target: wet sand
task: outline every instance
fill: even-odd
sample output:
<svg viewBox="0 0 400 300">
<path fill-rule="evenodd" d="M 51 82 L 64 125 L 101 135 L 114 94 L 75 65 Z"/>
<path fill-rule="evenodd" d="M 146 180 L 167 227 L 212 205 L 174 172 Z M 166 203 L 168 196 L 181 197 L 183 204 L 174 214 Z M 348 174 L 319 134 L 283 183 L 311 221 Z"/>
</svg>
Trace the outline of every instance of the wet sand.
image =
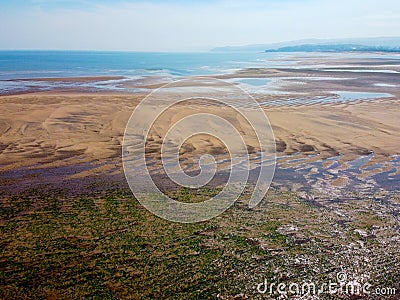
<svg viewBox="0 0 400 300">
<path fill-rule="evenodd" d="M 261 105 L 269 119 L 274 133 L 278 160 L 278 169 L 302 173 L 308 183 L 328 182 L 331 187 L 351 187 L 354 183 L 344 170 L 351 170 L 354 178 L 368 182 L 372 177 L 384 173 L 388 180 L 395 180 L 400 173 L 398 161 L 400 138 L 399 110 L 400 88 L 398 75 L 390 73 L 372 73 L 343 71 L 327 72 L 322 70 L 353 64 L 355 69 L 363 67 L 373 71 L 389 68 L 394 72 L 399 68 L 395 61 L 384 61 L 377 59 L 361 61 L 299 58 L 301 67 L 276 69 L 247 69 L 218 77 L 232 82 L 236 78 L 268 78 L 272 81 L 262 88 L 247 86 L 250 93 Z M 112 92 L 94 92 L 75 88 L 42 92 L 30 91 L 23 94 L 0 97 L 0 177 L 3 193 L 13 192 L 20 182 L 25 181 L 27 186 L 46 182 L 46 170 L 66 168 L 64 173 L 56 172 L 61 185 L 71 179 L 84 181 L 93 176 L 116 176 L 123 181 L 121 155 L 121 146 L 126 125 L 134 107 L 147 95 L 142 93 Z M 228 118 L 240 132 L 249 132 L 249 125 L 235 110 L 210 103 L 206 105 L 193 102 L 174 107 L 164 113 L 150 132 L 147 141 L 147 158 L 156 174 L 160 168 L 160 149 L 163 137 L 171 126 L 184 117 L 194 113 L 210 113 Z M 192 159 L 207 153 L 215 156 L 222 161 L 229 158 L 226 150 L 219 141 L 208 136 L 197 136 L 186 141 L 180 153 L 183 164 L 192 165 L 197 163 Z M 117 80 L 122 78 L 46 78 L 34 80 L 52 81 L 89 82 Z M 157 88 L 160 84 L 152 86 L 155 81 L 160 82 L 160 78 L 123 83 L 130 87 Z M 255 156 L 260 147 L 257 140 L 246 134 L 246 146 Z M 35 176 L 19 176 L 15 174 L 25 174 L 25 170 L 39 170 L 35 174 L 41 173 L 40 180 Z M 347 99 L 337 91 L 347 91 Z M 317 69 L 312 67 L 317 63 L 324 66 Z M 364 99 L 366 95 L 373 95 L 374 99 Z M 322 178 L 311 180 L 318 173 Z M 335 169 L 322 176 L 331 167 Z M 243 109 L 252 110 L 244 104 Z M 292 187 L 299 183 L 294 180 Z"/>
<path fill-rule="evenodd" d="M 121 155 L 121 145 L 126 124 L 135 106 L 142 97 L 129 95 L 30 94 L 0 98 L 0 102 L 3 109 L 0 115 L 1 142 L 0 147 L 0 171 L 5 172 L 20 168 L 39 168 L 45 174 L 47 168 L 55 168 L 87 164 L 83 170 L 76 168 L 76 174 L 65 174 L 65 179 L 85 177 L 96 174 L 105 174 L 114 175 L 122 172 Z M 295 108 L 287 107 L 264 108 L 273 128 L 276 140 L 277 157 L 283 157 L 279 164 L 283 166 L 290 163 L 291 159 L 303 158 L 311 162 L 324 160 L 337 157 L 341 165 L 363 156 L 372 154 L 369 165 L 388 163 L 393 156 L 397 155 L 400 143 L 400 129 L 397 120 L 399 111 L 398 100 L 378 100 L 349 104 L 300 106 Z M 155 161 L 154 168 L 158 167 L 162 137 L 174 122 L 189 114 L 197 112 L 208 112 L 223 116 L 228 114 L 240 130 L 245 132 L 248 126 L 240 116 L 234 114 L 226 108 L 213 106 L 202 107 L 194 104 L 183 107 L 176 107 L 168 111 L 150 134 L 147 145 L 149 161 Z M 186 142 L 184 149 L 181 153 L 183 159 L 207 153 L 215 155 L 226 156 L 218 141 L 206 136 L 200 136 Z M 258 142 L 250 138 L 246 140 L 247 146 L 257 152 Z M 3 177 L 1 189 L 7 189 L 7 184 Z M 393 165 L 394 173 L 399 173 L 399 166 Z M 301 163 L 292 163 L 292 167 Z"/>
</svg>

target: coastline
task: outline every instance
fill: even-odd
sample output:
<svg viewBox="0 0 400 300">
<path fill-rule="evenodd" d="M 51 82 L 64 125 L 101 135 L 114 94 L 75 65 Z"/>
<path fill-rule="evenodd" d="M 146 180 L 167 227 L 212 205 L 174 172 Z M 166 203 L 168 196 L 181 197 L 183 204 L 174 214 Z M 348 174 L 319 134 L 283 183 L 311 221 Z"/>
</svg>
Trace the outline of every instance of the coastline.
<svg viewBox="0 0 400 300">
<path fill-rule="evenodd" d="M 277 155 L 277 167 L 271 187 L 260 205 L 253 209 L 248 208 L 250 192 L 246 190 L 235 204 L 223 214 L 209 221 L 193 224 L 172 223 L 157 217 L 145 209 L 132 195 L 123 173 L 121 146 L 126 124 L 133 110 L 148 92 L 162 84 L 159 77 L 129 81 L 120 77 L 121 85 L 134 90 L 93 89 L 92 83 L 104 82 L 105 77 L 69 78 L 71 86 L 56 87 L 66 79 L 42 79 L 56 84 L 53 89 L 46 91 L 27 90 L 20 94 L 0 96 L 0 197 L 1 205 L 0 231 L 2 254 L 0 261 L 1 281 L 0 298 L 84 298 L 96 295 L 102 298 L 197 298 L 244 299 L 261 297 L 256 287 L 264 280 L 289 283 L 295 279 L 299 282 L 313 282 L 320 286 L 343 272 L 352 280 L 367 280 L 377 286 L 399 288 L 398 257 L 400 201 L 399 195 L 400 161 L 400 130 L 398 119 L 400 96 L 398 77 L 384 73 L 370 75 L 351 72 L 326 72 L 321 80 L 321 71 L 280 70 L 274 69 L 248 69 L 218 76 L 248 91 L 260 104 L 271 123 L 275 136 Z M 232 109 L 215 104 L 193 101 L 169 109 L 149 132 L 146 157 L 154 180 L 164 192 L 174 199 L 184 202 L 200 202 L 216 195 L 229 177 L 222 167 L 216 179 L 200 189 L 182 188 L 171 182 L 160 166 L 160 139 L 173 123 L 187 115 L 202 112 L 228 117 L 240 130 L 245 131 L 247 125 Z M 217 140 L 200 136 L 186 141 L 181 154 L 182 164 L 191 175 L 199 170 L 190 158 L 204 153 L 214 154 L 217 161 L 226 162 L 227 155 Z M 257 159 L 258 144 L 249 138 L 246 144 L 251 151 L 251 158 Z M 242 78 L 269 78 L 260 85 L 253 85 Z M 249 189 L 258 173 L 256 166 L 250 173 Z M 391 86 L 374 86 L 377 81 Z M 349 73 L 360 78 L 349 80 Z M 253 110 L 244 103 L 242 109 Z"/>
<path fill-rule="evenodd" d="M 318 59 L 312 56 L 286 58 L 297 62 L 296 67 L 244 69 L 226 75 L 208 76 L 224 80 L 245 90 L 256 99 L 270 120 L 275 135 L 278 165 L 283 170 L 291 169 L 293 173 L 300 172 L 311 190 L 323 182 L 334 186 L 333 190 L 353 186 L 356 180 L 360 186 L 377 176 L 382 184 L 382 173 L 390 181 L 395 182 L 400 173 L 398 161 L 400 138 L 400 130 L 397 120 L 400 95 L 400 80 L 396 74 L 379 72 L 386 68 L 394 72 L 400 69 L 397 60 L 381 58 L 356 59 L 329 57 Z M 6 108 L 0 117 L 2 134 L 0 160 L 0 171 L 9 172 L 16 168 L 40 169 L 89 164 L 83 171 L 77 171 L 73 177 L 82 178 L 96 174 L 109 175 L 122 174 L 121 156 L 120 149 L 126 122 L 137 104 L 149 93 L 169 82 L 170 78 L 154 76 L 133 79 L 122 76 L 14 79 L 10 82 L 38 82 L 51 84 L 51 89 L 39 92 L 34 88 L 5 96 L 0 96 L 0 103 Z M 167 114 L 184 117 L 189 111 L 212 112 L 222 116 L 233 112 L 211 104 L 207 107 L 192 103 L 186 106 L 173 109 Z M 218 146 L 210 144 L 208 149 L 198 141 L 187 146 L 201 152 L 207 153 Z M 160 128 L 170 128 L 172 118 L 167 116 Z M 160 166 L 155 155 L 149 155 L 155 169 Z M 164 133 L 160 130 L 149 137 L 155 141 Z M 361 68 L 368 68 L 376 73 L 353 72 Z M 249 140 L 248 146 L 257 149 L 258 145 Z M 236 119 L 238 126 L 245 126 L 242 120 Z M 348 69 L 332 72 L 346 65 Z M 156 150 L 158 143 L 148 144 Z M 288 189 L 300 184 L 295 181 Z M 196 153 L 186 153 L 187 157 Z"/>
</svg>

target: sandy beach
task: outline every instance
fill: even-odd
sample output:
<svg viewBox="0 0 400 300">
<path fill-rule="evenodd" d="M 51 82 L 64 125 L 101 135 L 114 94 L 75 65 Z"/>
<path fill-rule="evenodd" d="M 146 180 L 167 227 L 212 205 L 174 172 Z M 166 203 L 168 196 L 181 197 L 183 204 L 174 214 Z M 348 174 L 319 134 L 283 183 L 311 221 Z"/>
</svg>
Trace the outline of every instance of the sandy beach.
<svg viewBox="0 0 400 300">
<path fill-rule="evenodd" d="M 1 113 L 1 150 L 0 163 L 3 169 L 41 164 L 57 164 L 61 166 L 72 158 L 78 158 L 87 161 L 114 159 L 120 156 L 121 143 L 126 124 L 136 105 L 144 96 L 102 94 L 73 94 L 36 93 L 0 98 L 3 109 Z M 398 154 L 398 147 L 400 140 L 398 121 L 398 99 L 383 100 L 378 99 L 350 104 L 318 104 L 310 106 L 286 107 L 264 107 L 265 112 L 271 122 L 276 139 L 278 153 L 289 155 L 295 153 L 320 154 L 322 159 L 342 154 L 344 161 L 374 152 L 376 162 L 381 162 L 391 156 Z M 229 110 L 221 107 L 197 107 L 192 104 L 172 109 L 167 113 L 176 116 L 174 120 L 167 116 L 163 121 L 166 128 L 190 112 L 203 111 L 224 115 Z M 214 145 L 207 147 L 197 144 L 192 146 L 198 151 L 209 152 Z M 239 126 L 244 126 L 243 121 L 233 115 Z M 149 139 L 154 139 L 160 132 L 154 131 Z M 247 146 L 257 147 L 256 143 Z"/>
<path fill-rule="evenodd" d="M 321 162 L 323 166 L 328 166 L 334 160 L 339 162 L 341 169 L 350 168 L 350 163 L 367 156 L 368 160 L 360 166 L 357 178 L 366 178 L 390 170 L 392 174 L 399 174 L 399 167 L 395 160 L 399 154 L 400 130 L 398 120 L 400 91 L 396 88 L 399 78 L 393 74 L 379 73 L 369 74 L 357 73 L 357 79 L 346 81 L 349 71 L 342 71 L 332 77 L 330 73 L 321 78 L 320 71 L 310 72 L 309 64 L 316 64 L 314 60 L 304 60 L 307 69 L 241 70 L 234 74 L 218 76 L 225 80 L 268 76 L 271 80 L 279 80 L 283 77 L 288 78 L 283 86 L 279 85 L 286 92 L 277 94 L 252 93 L 253 97 L 259 102 L 270 121 L 275 137 L 278 166 L 294 168 L 309 163 Z M 14 190 L 19 178 L 10 179 L 6 173 L 16 169 L 39 169 L 44 182 L 46 178 L 46 168 L 71 167 L 68 172 L 59 178 L 60 182 L 73 178 L 82 178 L 95 175 L 122 175 L 121 148 L 124 131 L 129 118 L 136 106 L 147 94 L 139 93 L 93 92 L 75 89 L 44 92 L 34 92 L 0 97 L 2 109 L 0 116 L 0 171 L 4 173 L 2 193 Z M 162 138 L 170 127 L 186 116 L 196 113 L 209 113 L 228 118 L 240 132 L 249 132 L 248 123 L 234 110 L 211 103 L 203 104 L 192 101 L 183 105 L 176 106 L 166 111 L 149 133 L 147 144 L 147 157 L 155 171 L 161 167 L 160 155 Z M 198 136 L 187 141 L 180 153 L 183 161 L 193 162 L 193 157 L 203 154 L 217 155 L 221 160 L 227 159 L 227 152 L 217 140 L 206 136 Z M 122 79 L 113 77 L 34 79 L 38 81 L 89 82 Z M 247 134 L 245 145 L 255 153 L 259 150 L 258 141 Z M 150 87 L 149 83 L 142 80 L 135 83 L 124 82 L 125 85 Z M 335 95 L 334 90 L 351 92 L 351 99 L 341 99 L 340 91 Z M 348 180 L 335 177 L 325 181 L 339 182 L 345 187 Z M 366 67 L 376 61 L 351 62 Z M 386 82 L 389 87 L 369 84 L 373 81 Z M 360 90 L 370 92 L 374 99 L 365 99 L 365 92 L 357 94 Z M 336 61 L 336 64 L 349 64 L 349 61 Z M 86 165 L 74 171 L 73 165 Z M 39 184 L 33 176 L 31 184 Z M 334 62 L 326 61 L 328 67 Z"/>
</svg>

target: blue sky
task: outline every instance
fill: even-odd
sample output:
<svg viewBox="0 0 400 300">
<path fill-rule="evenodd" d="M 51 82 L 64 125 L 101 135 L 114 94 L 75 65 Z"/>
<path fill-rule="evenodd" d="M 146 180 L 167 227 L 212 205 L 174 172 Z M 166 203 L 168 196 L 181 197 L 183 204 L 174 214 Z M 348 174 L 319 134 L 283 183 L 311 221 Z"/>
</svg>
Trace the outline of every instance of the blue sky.
<svg viewBox="0 0 400 300">
<path fill-rule="evenodd" d="M 400 31 L 400 1 L 396 0 L 259 0 L 238 1 L 218 0 L 197 0 L 193 1 L 175 0 L 130 1 L 126 0 L 86 0 L 82 1 L 72 0 L 18 0 L 8 1 L 0 0 L 0 49 L 59 49 L 157 51 L 201 51 L 218 46 L 269 43 L 308 38 L 333 38 L 398 36 Z"/>
</svg>

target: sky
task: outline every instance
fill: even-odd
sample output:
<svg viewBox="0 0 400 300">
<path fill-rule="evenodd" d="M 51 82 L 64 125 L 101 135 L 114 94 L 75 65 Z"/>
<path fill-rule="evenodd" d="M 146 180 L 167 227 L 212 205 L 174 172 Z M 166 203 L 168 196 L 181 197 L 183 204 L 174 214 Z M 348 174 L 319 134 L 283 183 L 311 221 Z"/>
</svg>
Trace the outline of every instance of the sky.
<svg viewBox="0 0 400 300">
<path fill-rule="evenodd" d="M 244 0 L 196 0 L 192 1 L 176 0 L 156 0 L 148 1 L 126 0 L 12 0 L 8 1 L 0 0 L 0 49 L 96 50 L 143 51 L 206 51 L 213 47 L 255 44 L 262 44 L 310 38 L 341 38 L 364 37 L 400 36 L 400 0 Z"/>
</svg>

